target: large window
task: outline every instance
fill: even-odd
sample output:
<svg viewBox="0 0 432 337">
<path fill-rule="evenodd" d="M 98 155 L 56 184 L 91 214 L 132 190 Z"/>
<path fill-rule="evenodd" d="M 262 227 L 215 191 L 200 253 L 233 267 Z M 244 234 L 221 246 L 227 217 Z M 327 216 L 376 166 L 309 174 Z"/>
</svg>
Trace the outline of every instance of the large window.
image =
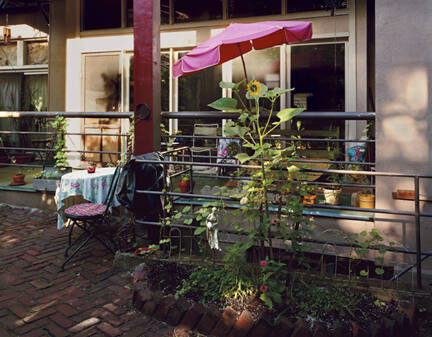
<svg viewBox="0 0 432 337">
<path fill-rule="evenodd" d="M 305 11 L 324 10 L 329 10 L 334 8 L 339 9 L 347 8 L 348 0 L 336 0 L 332 1 L 324 0 L 286 0 L 286 7 L 288 13 Z"/>
<path fill-rule="evenodd" d="M 256 80 L 265 84 L 270 89 L 277 87 L 281 87 L 280 78 L 280 47 L 271 48 L 260 50 L 253 50 L 242 57 L 244 57 L 246 69 L 249 81 Z M 240 56 L 233 60 L 232 73 L 232 78 L 233 82 L 239 82 L 245 78 L 244 70 Z M 262 101 L 265 107 L 270 108 L 270 102 L 263 100 Z M 245 86 L 242 86 L 243 91 L 241 93 L 242 98 L 245 99 Z M 281 103 L 278 101 L 274 109 L 279 109 Z"/>
<path fill-rule="evenodd" d="M 174 22 L 178 23 L 183 22 L 187 22 L 200 21 L 222 19 L 222 0 L 202 1 L 195 1 L 175 0 L 174 3 Z"/>
<path fill-rule="evenodd" d="M 84 112 L 100 112 L 121 111 L 121 84 L 120 55 L 116 54 L 90 54 L 84 56 Z M 87 118 L 84 120 L 83 131 L 91 135 L 84 136 L 84 149 L 87 151 L 99 151 L 102 149 L 105 151 L 118 152 L 120 149 L 120 139 L 116 136 L 98 136 L 93 134 L 120 134 L 121 127 L 120 120 L 115 118 Z M 85 153 L 85 160 L 100 162 L 98 161 L 115 163 L 120 157 L 114 154 L 107 154 Z"/>
<path fill-rule="evenodd" d="M 120 28 L 122 24 L 122 17 L 121 19 L 122 7 L 121 0 L 106 0 L 102 1 L 98 0 L 86 0 L 82 2 L 83 4 L 83 30 L 107 29 L 112 28 Z"/>
<path fill-rule="evenodd" d="M 291 106 L 305 107 L 307 111 L 345 111 L 345 47 L 344 43 L 338 43 L 336 44 L 308 45 L 291 47 L 291 87 L 295 89 L 291 96 Z"/>
<path fill-rule="evenodd" d="M 228 14 L 230 18 L 247 17 L 252 16 L 275 15 L 281 14 L 281 0 L 228 0 Z"/>
</svg>

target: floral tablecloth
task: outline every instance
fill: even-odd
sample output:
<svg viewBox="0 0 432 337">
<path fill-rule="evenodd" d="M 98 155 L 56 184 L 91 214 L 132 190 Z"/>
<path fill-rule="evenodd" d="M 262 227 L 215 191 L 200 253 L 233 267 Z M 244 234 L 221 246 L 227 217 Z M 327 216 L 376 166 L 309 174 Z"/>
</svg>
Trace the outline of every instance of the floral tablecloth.
<svg viewBox="0 0 432 337">
<path fill-rule="evenodd" d="M 57 188 L 55 198 L 57 205 L 58 217 L 57 228 L 62 229 L 66 220 L 64 216 L 63 209 L 65 205 L 65 199 L 71 196 L 81 195 L 86 200 L 93 203 L 103 203 L 108 193 L 108 190 L 114 174 L 115 168 L 96 168 L 96 172 L 90 174 L 85 170 L 78 171 L 66 174 L 62 176 L 61 181 Z M 115 207 L 120 205 L 115 196 L 111 205 Z"/>
</svg>

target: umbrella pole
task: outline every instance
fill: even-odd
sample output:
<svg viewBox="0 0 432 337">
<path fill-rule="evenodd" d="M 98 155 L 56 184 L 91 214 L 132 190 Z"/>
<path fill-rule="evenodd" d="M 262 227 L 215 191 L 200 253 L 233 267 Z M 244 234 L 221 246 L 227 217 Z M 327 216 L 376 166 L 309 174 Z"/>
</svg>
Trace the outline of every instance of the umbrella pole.
<svg viewBox="0 0 432 337">
<path fill-rule="evenodd" d="M 249 82 L 247 74 L 246 67 L 240 43 L 237 44 L 240 54 L 240 55 L 242 62 L 244 72 L 246 83 L 247 86 Z M 250 99 L 249 101 L 249 107 L 251 113 L 252 111 L 252 103 Z"/>
<path fill-rule="evenodd" d="M 237 45 L 240 52 L 240 56 L 242 61 L 243 68 L 246 81 L 246 85 L 247 84 L 249 83 L 247 73 L 244 59 L 240 44 L 239 42 Z"/>
</svg>

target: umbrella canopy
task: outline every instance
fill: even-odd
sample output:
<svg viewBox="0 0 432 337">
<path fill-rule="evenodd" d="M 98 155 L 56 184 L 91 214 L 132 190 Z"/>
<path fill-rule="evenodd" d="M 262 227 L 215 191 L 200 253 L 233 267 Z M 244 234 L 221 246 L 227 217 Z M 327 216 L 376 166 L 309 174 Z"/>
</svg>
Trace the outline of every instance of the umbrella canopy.
<svg viewBox="0 0 432 337">
<path fill-rule="evenodd" d="M 223 31 L 198 46 L 184 56 L 173 65 L 173 76 L 176 77 L 202 70 L 208 67 L 218 65 L 249 52 L 253 48 L 259 50 L 285 43 L 289 43 L 307 40 L 312 37 L 312 23 L 300 21 L 266 21 L 262 22 L 250 23 L 244 24 L 232 23 Z"/>
</svg>

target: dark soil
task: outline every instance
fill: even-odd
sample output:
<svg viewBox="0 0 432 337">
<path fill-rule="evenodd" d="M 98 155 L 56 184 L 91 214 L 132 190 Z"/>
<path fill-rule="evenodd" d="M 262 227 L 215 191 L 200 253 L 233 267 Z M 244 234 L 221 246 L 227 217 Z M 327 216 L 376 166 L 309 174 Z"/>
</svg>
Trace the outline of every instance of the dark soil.
<svg viewBox="0 0 432 337">
<path fill-rule="evenodd" d="M 222 298 L 218 301 L 211 302 L 222 310 L 228 305 L 239 313 L 246 309 L 252 313 L 256 320 L 265 313 L 275 317 L 282 311 L 286 315 L 294 318 L 301 317 L 313 321 L 315 317 L 330 328 L 336 320 L 349 325 L 351 321 L 357 321 L 361 325 L 368 325 L 374 321 L 379 321 L 385 317 L 389 318 L 393 312 L 397 311 L 397 302 L 382 302 L 369 293 L 341 286 L 336 287 L 333 285 L 317 286 L 311 294 L 308 290 L 309 283 L 304 289 L 304 293 L 300 290 L 292 297 L 297 298 L 287 307 L 280 307 L 270 312 L 265 304 L 255 296 L 241 297 L 226 299 Z M 165 295 L 174 294 L 181 288 L 183 281 L 188 279 L 195 267 L 191 265 L 180 264 L 164 261 L 156 261 L 148 265 L 148 279 L 151 289 L 162 291 Z M 187 300 L 202 302 L 202 294 L 198 290 L 187 293 Z M 330 308 L 326 308 L 326 302 L 332 302 L 332 298 L 339 297 L 343 300 L 352 301 L 350 306 L 345 303 L 333 303 Z"/>
</svg>

